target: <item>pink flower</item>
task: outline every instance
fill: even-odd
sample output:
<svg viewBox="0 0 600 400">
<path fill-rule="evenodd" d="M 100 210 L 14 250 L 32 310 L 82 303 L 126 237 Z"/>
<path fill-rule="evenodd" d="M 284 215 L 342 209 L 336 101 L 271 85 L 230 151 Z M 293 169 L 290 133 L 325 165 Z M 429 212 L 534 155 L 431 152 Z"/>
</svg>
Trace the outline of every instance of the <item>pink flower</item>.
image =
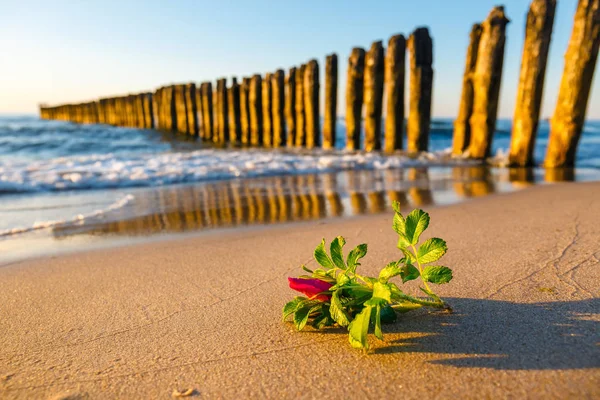
<svg viewBox="0 0 600 400">
<path fill-rule="evenodd" d="M 328 301 L 332 296 L 320 293 L 327 291 L 333 285 L 330 283 L 319 279 L 311 278 L 313 279 L 298 278 L 294 278 L 288 277 L 289 284 L 290 288 L 294 290 L 304 294 L 310 299 L 316 299 L 322 301 Z"/>
</svg>

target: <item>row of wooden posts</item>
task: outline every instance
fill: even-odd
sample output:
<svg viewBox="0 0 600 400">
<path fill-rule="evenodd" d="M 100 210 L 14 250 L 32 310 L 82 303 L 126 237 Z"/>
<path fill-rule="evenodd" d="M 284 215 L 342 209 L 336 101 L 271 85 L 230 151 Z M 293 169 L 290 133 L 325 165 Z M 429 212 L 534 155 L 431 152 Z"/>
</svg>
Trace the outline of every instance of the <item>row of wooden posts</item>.
<svg viewBox="0 0 600 400">
<path fill-rule="evenodd" d="M 231 81 L 228 88 L 226 79 L 218 79 L 214 88 L 211 82 L 204 82 L 197 87 L 194 83 L 164 86 L 154 92 L 100 100 L 92 102 L 40 108 L 41 118 L 177 131 L 220 144 L 231 143 L 277 148 L 281 146 L 332 149 L 337 139 L 336 119 L 337 115 L 338 61 L 335 53 L 325 59 L 324 121 L 321 133 L 319 94 L 320 82 L 318 61 L 313 59 L 299 67 L 290 68 L 287 74 L 282 70 Z M 433 43 L 427 27 L 419 27 L 406 39 L 402 34 L 390 37 L 386 53 L 381 41 L 374 42 L 368 51 L 358 47 L 352 49 L 348 62 L 346 89 L 346 146 L 348 150 L 383 151 L 390 153 L 404 148 L 411 153 L 428 150 L 433 82 Z M 459 112 L 454 124 L 453 152 L 455 156 L 484 159 L 490 156 L 496 123 L 504 56 L 506 26 L 509 22 L 502 6 L 496 6 L 482 23 L 472 26 L 467 54 Z M 572 34 L 566 54 L 563 75 L 551 128 L 545 167 L 574 166 L 576 148 L 581 134 L 600 42 L 600 0 L 579 0 Z M 528 15 L 509 159 L 513 166 L 531 166 L 539 120 L 546 66 L 557 0 L 532 0 Z M 405 53 L 409 53 L 409 111 L 406 120 L 406 147 L 403 143 L 405 120 L 404 102 Z M 384 128 L 382 124 L 384 91 L 386 95 Z M 361 127 L 364 120 L 364 139 L 361 147 Z"/>
</svg>

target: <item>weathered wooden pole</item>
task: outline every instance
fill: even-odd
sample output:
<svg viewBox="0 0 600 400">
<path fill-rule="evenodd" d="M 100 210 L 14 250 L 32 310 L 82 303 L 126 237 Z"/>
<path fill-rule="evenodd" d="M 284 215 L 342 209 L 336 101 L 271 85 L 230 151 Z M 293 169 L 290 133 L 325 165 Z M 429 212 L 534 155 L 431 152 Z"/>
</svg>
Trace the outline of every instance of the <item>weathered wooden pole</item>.
<svg viewBox="0 0 600 400">
<path fill-rule="evenodd" d="M 347 142 L 346 146 L 348 150 L 358 150 L 360 147 L 360 140 L 362 116 L 365 58 L 365 50 L 356 46 L 352 51 L 348 61 L 346 96 L 346 120 Z"/>
<path fill-rule="evenodd" d="M 249 100 L 250 78 L 244 77 L 240 86 L 240 114 L 241 136 L 241 143 L 246 144 L 250 144 L 250 115 Z"/>
<path fill-rule="evenodd" d="M 320 83 L 319 78 L 319 68 L 317 60 L 313 59 L 307 63 L 304 75 L 304 89 L 305 107 L 306 129 L 306 148 L 320 147 L 320 143 L 319 92 Z"/>
<path fill-rule="evenodd" d="M 385 59 L 385 87 L 387 100 L 385 130 L 385 152 L 390 153 L 396 150 L 402 149 L 404 126 L 404 97 L 405 61 L 406 41 L 403 35 L 396 35 L 389 38 L 388 47 Z"/>
<path fill-rule="evenodd" d="M 178 115 L 177 111 L 175 91 L 176 91 L 176 86 L 172 85 L 167 87 L 167 112 L 170 116 L 167 118 L 168 124 L 168 129 L 172 131 L 176 131 L 178 124 Z"/>
<path fill-rule="evenodd" d="M 144 93 L 144 104 L 145 126 L 146 129 L 152 129 L 155 127 L 154 118 L 153 97 L 153 93 Z"/>
<path fill-rule="evenodd" d="M 240 101 L 240 86 L 237 82 L 237 78 L 233 77 L 231 87 L 229 88 L 227 93 L 228 97 L 229 125 L 229 135 L 231 143 L 241 143 L 241 119 L 240 112 L 241 114 Z"/>
<path fill-rule="evenodd" d="M 249 98 L 250 118 L 251 144 L 255 146 L 262 145 L 263 136 L 262 113 L 262 76 L 256 73 L 251 79 L 250 83 Z"/>
<path fill-rule="evenodd" d="M 229 141 L 228 109 L 227 96 L 227 89 L 226 78 L 218 79 L 217 86 L 218 117 L 218 127 L 219 137 L 218 141 L 221 143 L 225 143 Z"/>
<path fill-rule="evenodd" d="M 204 82 L 201 87 L 202 87 L 202 106 L 204 140 L 212 140 L 215 135 L 214 128 L 213 100 L 212 82 Z"/>
<path fill-rule="evenodd" d="M 430 127 L 432 94 L 433 72 L 432 64 L 433 62 L 433 47 L 432 40 L 426 27 L 419 27 L 410 36 L 408 40 L 408 47 L 410 55 L 410 80 L 409 113 L 407 128 L 407 151 L 412 152 L 428 151 L 428 147 Z"/>
<path fill-rule="evenodd" d="M 263 145 L 266 147 L 271 147 L 272 145 L 273 132 L 272 115 L 272 96 L 271 77 L 271 73 L 266 73 L 264 78 L 262 81 L 262 110 L 263 132 Z"/>
<path fill-rule="evenodd" d="M 565 56 L 565 64 L 557 101 L 557 105 L 551 123 L 549 142 L 544 166 L 548 168 L 569 167 L 575 165 L 575 157 L 578 143 L 583 128 L 590 90 L 600 45 L 600 0 L 580 0 L 575 14 L 572 35 Z"/>
<path fill-rule="evenodd" d="M 196 136 L 198 135 L 198 119 L 196 97 L 196 86 L 194 83 L 190 83 L 185 86 L 185 98 L 186 102 L 187 124 L 187 132 L 189 135 Z"/>
<path fill-rule="evenodd" d="M 197 112 L 196 114 L 197 120 L 197 130 L 199 138 L 204 138 L 204 115 L 203 110 L 202 93 L 203 91 L 202 84 L 198 84 L 196 88 L 195 95 L 195 100 Z"/>
<path fill-rule="evenodd" d="M 175 86 L 176 105 L 177 111 L 177 131 L 180 133 L 187 133 L 188 127 L 188 120 L 186 98 L 185 94 L 186 90 L 185 85 L 181 84 Z"/>
<path fill-rule="evenodd" d="M 272 100 L 272 117 L 273 135 L 272 146 L 276 148 L 286 145 L 285 118 L 285 75 L 283 70 L 279 69 L 271 76 Z"/>
<path fill-rule="evenodd" d="M 325 68 L 325 107 L 323 133 L 323 149 L 330 149 L 335 147 L 336 137 L 337 107 L 338 70 L 338 61 L 337 54 L 333 53 L 327 56 L 326 55 Z"/>
<path fill-rule="evenodd" d="M 296 71 L 296 80 L 295 84 L 296 92 L 295 106 L 296 116 L 296 134 L 295 143 L 296 147 L 303 147 L 306 143 L 306 137 L 305 133 L 306 127 L 304 95 L 304 76 L 306 68 L 306 64 L 302 64 Z"/>
<path fill-rule="evenodd" d="M 454 123 L 453 141 L 452 150 L 452 155 L 462 155 L 464 151 L 468 148 L 470 142 L 471 134 L 470 120 L 473 109 L 474 96 L 473 79 L 477 58 L 478 51 L 482 30 L 481 24 L 474 24 L 471 29 L 469 44 L 467 49 L 465 70 L 463 74 L 462 91 L 458 115 Z"/>
<path fill-rule="evenodd" d="M 556 0 L 532 0 L 527 17 L 525 39 L 522 58 L 520 77 L 512 129 L 511 144 L 509 156 L 509 164 L 513 166 L 531 166 L 534 162 L 534 154 L 535 138 L 537 133 L 543 90 L 547 59 L 551 38 L 556 5 Z"/>
<path fill-rule="evenodd" d="M 365 150 L 369 152 L 375 150 L 381 150 L 381 125 L 383 92 L 384 70 L 384 51 L 381 41 L 377 41 L 372 44 L 370 49 L 366 55 L 364 81 L 365 124 Z"/>
<path fill-rule="evenodd" d="M 296 133 L 296 112 L 295 108 L 296 102 L 296 67 L 291 67 L 286 78 L 286 97 L 285 108 L 287 127 L 287 147 L 293 147 L 295 143 Z"/>
<path fill-rule="evenodd" d="M 479 45 L 475 70 L 473 78 L 474 96 L 473 111 L 470 119 L 471 133 L 471 139 L 468 148 L 469 156 L 476 159 L 484 159 L 490 155 L 493 135 L 495 130 L 503 65 L 505 41 L 506 37 L 505 33 L 506 27 L 510 20 L 505 17 L 503 6 L 494 7 L 482 25 L 482 32 Z"/>
</svg>

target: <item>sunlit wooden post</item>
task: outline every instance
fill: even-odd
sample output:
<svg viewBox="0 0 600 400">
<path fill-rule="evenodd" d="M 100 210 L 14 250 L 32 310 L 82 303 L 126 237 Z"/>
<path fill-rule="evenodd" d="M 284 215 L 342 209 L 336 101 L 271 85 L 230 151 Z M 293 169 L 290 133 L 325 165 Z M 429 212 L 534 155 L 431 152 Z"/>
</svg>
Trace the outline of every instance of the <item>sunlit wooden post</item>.
<svg viewBox="0 0 600 400">
<path fill-rule="evenodd" d="M 144 93 L 144 104 L 145 126 L 146 129 L 152 129 L 155 127 L 154 118 L 153 97 L 154 97 L 152 93 Z"/>
<path fill-rule="evenodd" d="M 306 147 L 309 148 L 320 147 L 320 130 L 319 107 L 319 69 L 317 60 L 312 59 L 307 63 L 304 75 L 304 86 L 306 129 Z"/>
<path fill-rule="evenodd" d="M 287 147 L 293 147 L 295 143 L 296 133 L 296 112 L 295 108 L 296 102 L 296 67 L 291 67 L 286 78 L 286 97 L 285 108 L 287 127 Z"/>
<path fill-rule="evenodd" d="M 229 122 L 229 135 L 231 143 L 237 143 L 241 142 L 241 120 L 240 111 L 241 113 L 240 104 L 240 86 L 237 82 L 237 78 L 232 78 L 232 82 L 231 86 L 228 90 L 228 100 Z"/>
<path fill-rule="evenodd" d="M 271 73 L 266 73 L 264 78 L 262 81 L 262 112 L 263 134 L 263 145 L 266 147 L 271 147 L 272 145 L 273 130 L 272 117 L 272 96 L 271 77 Z"/>
<path fill-rule="evenodd" d="M 219 142 L 224 143 L 229 142 L 229 128 L 228 113 L 227 90 L 227 80 L 224 78 L 218 80 L 217 85 L 217 90 L 218 94 L 217 98 L 219 110 L 218 111 Z"/>
<path fill-rule="evenodd" d="M 490 155 L 493 135 L 495 130 L 503 66 L 506 26 L 509 22 L 504 13 L 504 8 L 500 6 L 494 7 L 482 25 L 482 32 L 479 45 L 475 70 L 473 78 L 474 96 L 473 111 L 470 119 L 471 133 L 471 139 L 468 148 L 469 156 L 476 159 L 484 159 Z"/>
<path fill-rule="evenodd" d="M 325 68 L 325 107 L 323 131 L 323 143 L 322 147 L 325 149 L 335 148 L 336 138 L 337 106 L 338 71 L 338 61 L 337 54 L 333 53 L 326 57 Z"/>
<path fill-rule="evenodd" d="M 167 112 L 170 116 L 167 118 L 168 124 L 168 129 L 172 131 L 176 131 L 178 126 L 178 116 L 176 104 L 176 95 L 175 97 L 176 85 L 172 85 L 167 87 Z"/>
<path fill-rule="evenodd" d="M 177 109 L 177 131 L 180 133 L 187 133 L 188 127 L 188 120 L 186 98 L 185 94 L 186 90 L 185 85 L 181 84 L 175 86 L 176 107 Z"/>
<path fill-rule="evenodd" d="M 433 47 L 432 40 L 426 27 L 419 27 L 410 36 L 408 40 L 408 47 L 410 55 L 410 79 L 409 114 L 407 126 L 407 151 L 412 152 L 428 151 L 428 147 L 430 127 L 432 94 L 433 72 L 432 64 L 433 62 Z"/>
<path fill-rule="evenodd" d="M 198 132 L 198 122 L 196 97 L 196 86 L 194 83 L 190 83 L 185 86 L 185 98 L 186 102 L 187 124 L 187 133 L 193 136 L 197 136 Z"/>
<path fill-rule="evenodd" d="M 577 147 L 582 131 L 594 72 L 600 45 L 600 0 L 580 0 L 575 14 L 573 30 L 567 51 L 565 55 L 565 63 L 555 111 L 551 123 L 549 142 L 544 166 L 550 168 L 574 166 Z"/>
<path fill-rule="evenodd" d="M 202 99 L 203 91 L 202 83 L 196 86 L 195 97 L 196 109 L 197 109 L 196 113 L 197 123 L 197 133 L 199 138 L 204 138 L 204 120 L 203 103 Z"/>
<path fill-rule="evenodd" d="M 381 41 L 373 42 L 370 49 L 366 55 L 364 81 L 365 124 L 365 151 L 381 150 L 381 125 L 383 92 L 384 70 L 384 51 Z"/>
<path fill-rule="evenodd" d="M 296 80 L 295 84 L 296 92 L 295 106 L 296 116 L 296 136 L 295 143 L 296 147 L 303 147 L 306 143 L 306 137 L 305 132 L 306 126 L 304 96 L 304 76 L 306 68 L 306 64 L 302 64 L 296 71 Z"/>
<path fill-rule="evenodd" d="M 249 100 L 250 78 L 244 77 L 240 86 L 240 114 L 241 136 L 241 142 L 244 144 L 250 144 L 250 115 Z"/>
<path fill-rule="evenodd" d="M 249 98 L 250 117 L 251 135 L 251 144 L 255 146 L 262 145 L 263 136 L 262 113 L 262 78 L 260 74 L 255 74 L 251 79 L 250 83 Z"/>
<path fill-rule="evenodd" d="M 275 148 L 283 146 L 286 144 L 285 119 L 285 75 L 283 70 L 279 69 L 271 76 L 272 100 L 272 115 L 273 137 L 272 144 Z"/>
<path fill-rule="evenodd" d="M 213 98 L 212 82 L 204 82 L 201 87 L 202 89 L 202 106 L 203 124 L 204 140 L 212 140 L 215 135 L 214 128 Z"/>
<path fill-rule="evenodd" d="M 395 35 L 389 39 L 387 52 L 385 58 L 385 86 L 387 101 L 386 110 L 385 133 L 385 152 L 390 153 L 402 148 L 404 125 L 404 95 L 405 63 L 406 41 L 403 35 Z"/>
<path fill-rule="evenodd" d="M 458 114 L 454 124 L 452 155 L 462 155 L 469 145 L 471 136 L 470 118 L 472 114 L 474 98 L 473 77 L 477 60 L 478 49 L 482 30 L 481 24 L 474 24 L 471 29 L 469 44 L 467 49 L 465 70 L 463 74 L 462 89 L 461 97 Z"/>
<path fill-rule="evenodd" d="M 365 50 L 356 46 L 352 51 L 348 61 L 348 65 L 346 89 L 346 120 L 347 142 L 346 146 L 348 150 L 356 150 L 360 148 L 360 138 L 362 117 L 363 95 L 365 60 Z"/>
</svg>

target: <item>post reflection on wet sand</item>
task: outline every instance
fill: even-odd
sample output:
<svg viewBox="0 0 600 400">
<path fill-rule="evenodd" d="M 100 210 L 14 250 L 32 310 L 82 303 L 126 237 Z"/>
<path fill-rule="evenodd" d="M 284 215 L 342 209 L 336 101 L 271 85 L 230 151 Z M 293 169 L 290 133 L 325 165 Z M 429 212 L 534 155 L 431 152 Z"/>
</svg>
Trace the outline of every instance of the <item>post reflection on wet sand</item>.
<svg viewBox="0 0 600 400">
<path fill-rule="evenodd" d="M 361 170 L 305 175 L 296 175 L 216 182 L 185 186 L 174 186 L 146 190 L 136 194 L 134 200 L 124 208 L 98 219 L 87 220 L 83 225 L 60 226 L 53 229 L 54 238 L 62 238 L 77 235 L 127 235 L 132 236 L 205 230 L 238 226 L 272 224 L 379 213 L 390 211 L 392 202 L 399 201 L 405 208 L 420 207 L 456 201 L 461 198 L 477 197 L 493 193 L 499 190 L 511 190 L 535 183 L 533 171 L 515 169 L 503 174 L 485 167 L 415 168 L 370 171 Z M 573 178 L 568 173 L 560 175 L 553 169 L 553 175 L 544 177 L 552 181 Z M 500 182 L 510 183 L 512 189 L 498 189 Z"/>
</svg>

